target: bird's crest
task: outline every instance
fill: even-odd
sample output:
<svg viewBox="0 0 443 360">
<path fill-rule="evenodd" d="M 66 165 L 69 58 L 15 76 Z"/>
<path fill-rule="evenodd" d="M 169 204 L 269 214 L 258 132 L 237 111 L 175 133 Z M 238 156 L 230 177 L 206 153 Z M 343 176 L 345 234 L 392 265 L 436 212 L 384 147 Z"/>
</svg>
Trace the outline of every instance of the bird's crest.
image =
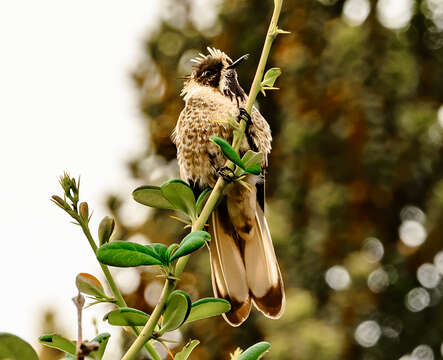
<svg viewBox="0 0 443 360">
<path fill-rule="evenodd" d="M 205 55 L 201 53 L 199 53 L 199 55 L 189 61 L 195 63 L 197 67 L 198 66 L 208 61 L 218 60 L 219 61 L 225 60 L 229 63 L 233 63 L 231 59 L 227 54 L 220 50 L 215 48 L 207 47 L 209 54 Z"/>
</svg>

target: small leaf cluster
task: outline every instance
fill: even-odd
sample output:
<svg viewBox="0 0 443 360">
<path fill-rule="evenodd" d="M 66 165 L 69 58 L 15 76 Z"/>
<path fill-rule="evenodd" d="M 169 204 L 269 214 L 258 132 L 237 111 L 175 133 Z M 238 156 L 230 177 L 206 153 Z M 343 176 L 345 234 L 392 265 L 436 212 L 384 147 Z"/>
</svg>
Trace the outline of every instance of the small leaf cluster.
<svg viewBox="0 0 443 360">
<path fill-rule="evenodd" d="M 178 244 L 174 243 L 168 247 L 164 244 L 156 243 L 145 245 L 141 245 L 137 243 L 125 241 L 114 241 L 100 247 L 97 252 L 97 259 L 104 264 L 119 267 L 129 267 L 158 265 L 162 267 L 168 275 L 173 271 L 171 267 L 178 258 L 185 256 L 201 248 L 206 242 L 210 240 L 210 234 L 204 231 L 194 231 L 189 234 Z"/>
<path fill-rule="evenodd" d="M 60 335 L 56 334 L 47 334 L 39 337 L 39 342 L 44 345 L 53 348 L 57 349 L 65 353 L 65 359 L 70 360 L 76 360 L 76 342 L 68 339 Z M 87 356 L 95 360 L 101 360 L 103 356 L 110 337 L 111 335 L 108 333 L 103 333 L 98 335 L 90 341 L 86 341 L 82 342 L 81 346 L 82 356 Z"/>
<path fill-rule="evenodd" d="M 182 325 L 190 323 L 199 320 L 220 315 L 230 310 L 231 306 L 229 302 L 223 299 L 215 298 L 204 298 L 192 303 L 191 302 L 188 294 L 180 290 L 175 290 L 170 295 L 168 299 L 163 317 L 162 323 L 158 324 L 155 335 L 156 337 L 160 336 L 166 332 L 175 330 Z M 111 325 L 118 326 L 144 326 L 149 319 L 150 316 L 144 312 L 136 309 L 126 307 L 114 310 L 106 314 L 103 319 Z"/>
<path fill-rule="evenodd" d="M 270 68 L 265 74 L 261 83 L 261 87 L 260 90 L 265 97 L 266 95 L 266 90 L 279 90 L 279 88 L 275 87 L 274 88 L 274 84 L 277 79 L 281 74 L 282 73 L 280 68 L 273 67 L 275 68 Z"/>
<path fill-rule="evenodd" d="M 173 179 L 163 184 L 159 187 L 150 185 L 139 187 L 133 191 L 133 198 L 140 203 L 147 206 L 162 209 L 176 210 L 188 216 L 193 221 L 197 219 L 201 212 L 209 196 L 211 191 L 209 188 L 200 193 L 199 197 L 196 200 L 193 190 L 188 184 L 181 180 L 177 179 Z"/>
</svg>

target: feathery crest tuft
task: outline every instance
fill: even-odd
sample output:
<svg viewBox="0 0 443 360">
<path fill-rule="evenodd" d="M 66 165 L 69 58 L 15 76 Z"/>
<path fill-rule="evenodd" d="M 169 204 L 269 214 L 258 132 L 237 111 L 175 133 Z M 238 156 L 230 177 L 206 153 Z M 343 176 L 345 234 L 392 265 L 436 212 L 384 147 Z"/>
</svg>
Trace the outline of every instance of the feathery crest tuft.
<svg viewBox="0 0 443 360">
<path fill-rule="evenodd" d="M 202 63 L 206 60 L 210 58 L 223 60 L 224 59 L 229 60 L 227 61 L 232 62 L 231 58 L 225 53 L 224 52 L 220 50 L 215 48 L 207 47 L 207 49 L 209 53 L 208 55 L 205 55 L 201 53 L 196 57 L 190 60 L 192 62 L 198 65 Z"/>
</svg>

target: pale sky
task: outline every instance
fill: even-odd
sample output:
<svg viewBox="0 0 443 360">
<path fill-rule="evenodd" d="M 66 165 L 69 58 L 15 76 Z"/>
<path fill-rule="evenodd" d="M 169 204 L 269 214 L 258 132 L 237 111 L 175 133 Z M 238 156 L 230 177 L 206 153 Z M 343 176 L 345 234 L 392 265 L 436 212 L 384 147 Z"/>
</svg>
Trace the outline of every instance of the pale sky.
<svg viewBox="0 0 443 360">
<path fill-rule="evenodd" d="M 133 88 L 129 74 L 143 55 L 143 41 L 149 28 L 153 28 L 159 17 L 159 1 L 135 0 L 124 2 L 103 1 L 16 0 L 0 2 L 0 151 L 1 155 L 0 222 L 2 233 L 0 257 L 0 332 L 11 332 L 36 345 L 39 332 L 37 319 L 44 306 L 55 306 L 59 313 L 57 320 L 74 336 L 75 332 L 75 309 L 71 301 L 76 292 L 74 281 L 78 272 L 89 272 L 101 276 L 100 270 L 79 228 L 69 223 L 68 216 L 49 201 L 50 194 L 59 193 L 58 177 L 65 169 L 75 176 L 82 175 L 82 195 L 95 210 L 91 226 L 95 234 L 99 220 L 107 214 L 104 205 L 105 193 L 116 192 L 129 197 L 134 184 L 125 168 L 125 161 L 142 149 L 147 140 L 138 109 L 136 92 Z M 105 311 L 101 308 L 86 310 L 85 337 L 93 337 L 93 331 L 88 316 L 95 313 L 100 319 Z M 100 321 L 100 331 L 110 330 Z"/>
</svg>

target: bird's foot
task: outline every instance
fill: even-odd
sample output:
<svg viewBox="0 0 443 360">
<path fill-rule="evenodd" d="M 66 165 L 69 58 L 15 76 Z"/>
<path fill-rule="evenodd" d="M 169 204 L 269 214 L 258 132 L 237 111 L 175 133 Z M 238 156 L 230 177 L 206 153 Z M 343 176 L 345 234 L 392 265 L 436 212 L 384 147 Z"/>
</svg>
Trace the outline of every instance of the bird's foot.
<svg viewBox="0 0 443 360">
<path fill-rule="evenodd" d="M 231 168 L 227 167 L 222 167 L 217 170 L 217 174 L 224 179 L 227 183 L 231 183 L 235 181 L 239 178 Z"/>
<path fill-rule="evenodd" d="M 239 108 L 239 115 L 237 116 L 237 120 L 239 124 L 243 119 L 246 123 L 246 126 L 248 126 L 252 123 L 251 118 L 251 117 L 247 111 L 243 108 Z"/>
</svg>

